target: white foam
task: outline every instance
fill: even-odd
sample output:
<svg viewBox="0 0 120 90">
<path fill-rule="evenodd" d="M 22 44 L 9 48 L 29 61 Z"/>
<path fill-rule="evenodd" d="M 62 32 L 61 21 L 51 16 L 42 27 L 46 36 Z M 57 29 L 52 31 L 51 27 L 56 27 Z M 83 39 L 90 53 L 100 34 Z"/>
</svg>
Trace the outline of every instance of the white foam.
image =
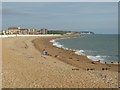
<svg viewBox="0 0 120 90">
<path fill-rule="evenodd" d="M 99 59 L 102 63 L 104 60 L 103 58 L 108 56 L 102 56 L 98 55 L 98 56 L 87 55 L 87 58 L 93 60 L 94 61 L 98 61 Z M 76 51 L 75 54 L 80 55 L 86 55 L 83 53 L 87 50 L 79 50 L 81 51 Z"/>
<path fill-rule="evenodd" d="M 70 49 L 66 48 L 62 47 L 65 49 L 69 50 Z"/>
<path fill-rule="evenodd" d="M 81 51 L 76 51 L 75 54 L 80 55 L 86 55 L 82 52 L 84 52 L 84 50 L 79 50 Z"/>
<path fill-rule="evenodd" d="M 62 39 L 66 39 L 64 38 L 57 38 L 59 39 L 54 39 L 49 41 L 53 43 L 53 46 L 55 46 L 59 48 L 62 48 L 67 49 L 62 46 L 64 45 L 62 45 L 58 42 L 55 41 Z"/>
<path fill-rule="evenodd" d="M 97 51 L 85 50 L 78 50 L 80 51 L 76 51 L 75 54 L 79 55 L 83 55 L 87 56 L 87 58 L 92 60 L 95 61 L 99 61 L 100 59 L 100 62 L 104 63 L 105 62 L 105 58 L 110 56 L 103 56 L 99 55 L 95 56 L 89 55 L 84 54 L 84 52 L 95 52 Z M 50 40 L 50 42 L 52 42 L 54 46 L 61 48 L 63 48 L 69 50 L 74 50 L 72 49 L 71 49 L 63 47 L 63 45 L 62 45 L 58 42 L 55 40 L 66 39 L 68 38 L 60 38 L 58 39 Z"/>
<path fill-rule="evenodd" d="M 59 43 L 60 42 L 55 42 L 54 40 L 53 45 L 54 46 L 61 48 L 64 46 Z"/>
<path fill-rule="evenodd" d="M 71 38 L 69 37 L 67 38 L 63 38 L 50 40 L 50 42 L 52 42 L 54 44 L 52 45 L 60 48 L 63 48 L 69 50 L 73 50 L 71 49 L 63 47 L 63 45 L 62 45 L 58 42 L 56 42 L 56 40 L 65 39 Z M 76 51 L 75 54 L 80 55 L 86 55 L 82 52 L 84 52 L 84 50 L 79 50 L 81 51 Z"/>
<path fill-rule="evenodd" d="M 103 56 L 89 56 L 88 54 L 87 58 L 95 61 L 101 60 L 99 61 L 103 61 L 105 60 L 101 57 Z"/>
<path fill-rule="evenodd" d="M 102 56 L 98 55 L 98 56 L 87 55 L 86 54 L 87 58 L 93 60 L 93 61 L 97 61 L 101 60 L 99 61 L 104 62 L 105 59 L 104 58 L 109 56 Z M 79 50 L 81 51 L 76 51 L 75 54 L 80 55 L 85 55 L 84 52 L 87 50 Z"/>
<path fill-rule="evenodd" d="M 72 37 L 67 37 L 67 38 L 58 38 L 58 39 L 53 39 L 53 40 L 50 40 L 50 42 L 52 42 L 53 43 L 53 46 L 59 47 L 59 48 L 64 48 L 64 49 L 70 50 L 69 48 L 65 48 L 65 47 L 63 47 L 63 45 L 60 44 L 59 42 L 56 42 L 57 40 L 61 40 L 61 39 L 67 39 Z M 72 49 L 71 50 L 72 50 Z"/>
<path fill-rule="evenodd" d="M 99 61 L 104 62 L 105 59 L 104 58 L 109 56 L 99 56 L 101 55 L 94 56 L 90 55 L 86 55 L 88 59 L 90 59 L 94 61 L 98 61 L 101 60 Z M 55 41 L 57 40 L 64 39 L 68 39 L 66 38 L 62 38 L 58 39 L 54 39 L 49 41 L 53 43 L 53 46 L 55 46 L 59 48 L 63 48 L 68 50 L 72 50 L 74 49 L 69 49 L 62 46 L 64 45 L 62 45 L 58 42 Z M 78 50 L 80 51 L 76 51 L 75 54 L 80 55 L 85 55 L 84 52 L 87 52 L 85 51 L 90 52 L 92 51 L 88 50 Z"/>
<path fill-rule="evenodd" d="M 52 43 L 56 41 L 54 40 L 50 40 L 51 43 L 52 41 Z"/>
</svg>

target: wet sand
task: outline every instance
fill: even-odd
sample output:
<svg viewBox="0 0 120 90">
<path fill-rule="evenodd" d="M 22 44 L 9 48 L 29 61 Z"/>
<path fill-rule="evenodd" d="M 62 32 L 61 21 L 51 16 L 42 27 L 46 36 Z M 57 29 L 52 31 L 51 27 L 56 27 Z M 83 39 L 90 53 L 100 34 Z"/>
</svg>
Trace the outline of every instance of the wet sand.
<svg viewBox="0 0 120 90">
<path fill-rule="evenodd" d="M 118 86 L 118 74 L 115 70 L 115 66 L 111 65 L 106 65 L 98 63 L 97 64 L 93 64 L 91 63 L 92 61 L 88 59 L 84 56 L 79 56 L 74 54 L 74 52 L 61 49 L 54 47 L 49 41 L 49 40 L 57 38 L 61 38 L 60 36 L 58 37 L 53 37 L 49 36 L 51 37 L 16 37 L 4 38 L 2 42 L 3 47 L 2 56 L 3 63 L 2 66 L 2 87 L 5 88 L 117 88 Z M 41 51 L 43 48 L 47 48 L 46 49 L 50 55 L 51 56 L 43 56 L 41 55 Z M 110 68 L 110 70 L 100 70 L 103 68 Z M 87 70 L 87 68 L 94 68 L 94 70 Z M 57 57 L 55 56 L 58 55 Z"/>
</svg>

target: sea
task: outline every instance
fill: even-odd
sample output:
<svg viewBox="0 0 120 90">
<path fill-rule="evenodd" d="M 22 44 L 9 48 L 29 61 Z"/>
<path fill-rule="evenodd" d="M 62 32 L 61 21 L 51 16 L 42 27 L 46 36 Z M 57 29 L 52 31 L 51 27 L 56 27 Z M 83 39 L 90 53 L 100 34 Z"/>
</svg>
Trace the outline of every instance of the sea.
<svg viewBox="0 0 120 90">
<path fill-rule="evenodd" d="M 75 54 L 80 55 L 86 55 L 88 59 L 90 59 L 96 61 L 100 60 L 100 61 L 104 63 L 105 62 L 109 63 L 113 62 L 114 63 L 118 63 L 118 35 L 114 34 L 115 35 L 109 34 L 96 34 L 92 35 L 81 35 L 80 37 L 64 38 L 51 40 L 50 42 L 53 42 L 53 45 L 57 47 L 71 50 L 79 50 L 75 52 Z"/>
</svg>

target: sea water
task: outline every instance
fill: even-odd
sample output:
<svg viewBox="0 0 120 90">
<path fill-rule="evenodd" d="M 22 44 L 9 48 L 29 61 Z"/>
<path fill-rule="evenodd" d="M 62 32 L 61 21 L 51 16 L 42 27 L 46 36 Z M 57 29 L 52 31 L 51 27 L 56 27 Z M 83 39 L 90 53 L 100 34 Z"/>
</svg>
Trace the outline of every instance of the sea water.
<svg viewBox="0 0 120 90">
<path fill-rule="evenodd" d="M 69 50 L 76 49 L 80 51 L 75 52 L 75 54 L 82 55 L 87 55 L 87 58 L 97 61 L 100 60 L 102 62 L 108 62 L 108 63 L 112 62 L 117 63 L 118 61 L 118 35 L 104 35 L 97 34 L 93 35 L 83 35 L 79 37 L 67 38 L 63 38 L 50 41 L 53 42 L 53 45 L 58 47 L 60 48 L 71 49 Z"/>
</svg>

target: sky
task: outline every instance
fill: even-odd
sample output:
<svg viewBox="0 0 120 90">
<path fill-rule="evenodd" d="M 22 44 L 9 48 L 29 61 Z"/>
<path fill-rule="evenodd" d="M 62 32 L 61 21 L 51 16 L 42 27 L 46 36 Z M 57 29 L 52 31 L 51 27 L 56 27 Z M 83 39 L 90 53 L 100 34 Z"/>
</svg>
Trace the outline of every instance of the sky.
<svg viewBox="0 0 120 90">
<path fill-rule="evenodd" d="M 3 2 L 119 2 L 119 0 L 0 0 Z"/>
<path fill-rule="evenodd" d="M 8 27 L 12 27 L 31 28 L 35 28 L 37 29 L 46 28 L 49 30 L 59 30 L 78 31 L 92 31 L 96 33 L 97 34 L 117 34 L 118 32 L 118 3 L 116 2 L 3 2 L 2 5 L 2 27 L 3 29 L 7 29 Z"/>
</svg>

